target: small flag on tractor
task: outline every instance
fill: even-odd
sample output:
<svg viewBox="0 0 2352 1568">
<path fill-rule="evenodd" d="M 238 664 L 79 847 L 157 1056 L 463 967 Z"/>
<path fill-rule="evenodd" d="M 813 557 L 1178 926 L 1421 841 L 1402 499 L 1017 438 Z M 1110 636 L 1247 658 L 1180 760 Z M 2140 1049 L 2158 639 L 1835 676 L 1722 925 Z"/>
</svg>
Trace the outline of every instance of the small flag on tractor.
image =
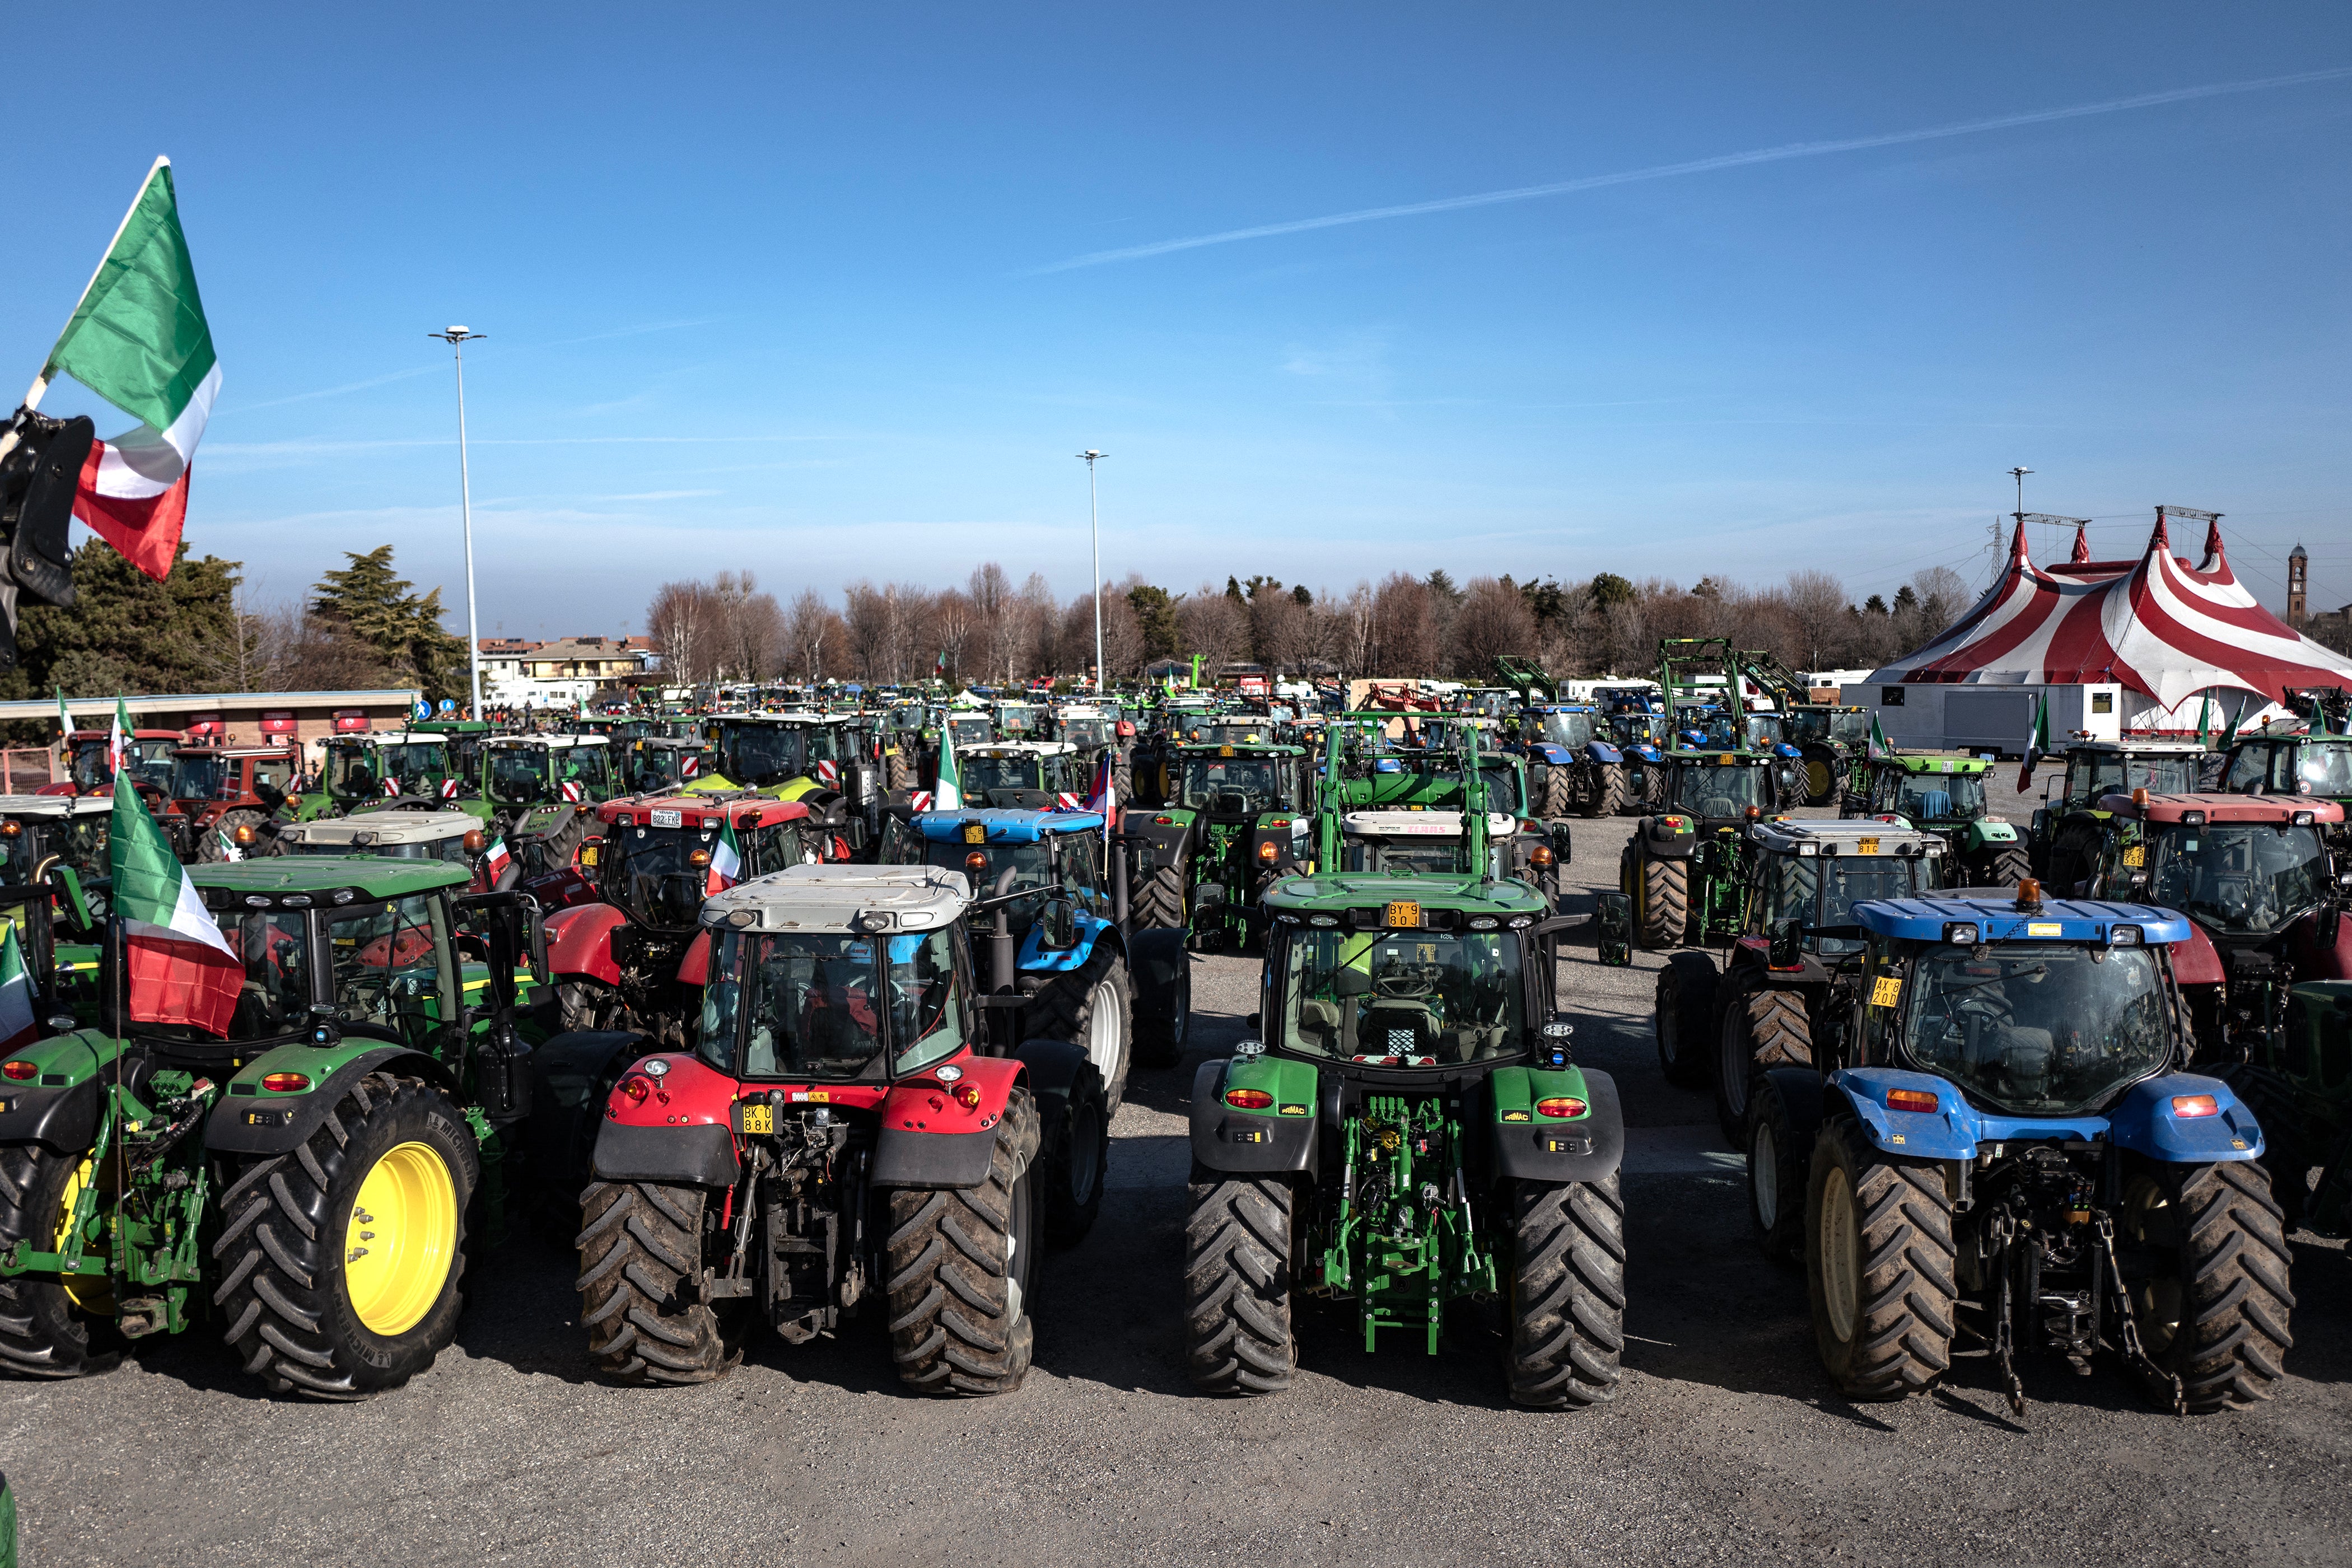
<svg viewBox="0 0 2352 1568">
<path fill-rule="evenodd" d="M 2030 788 L 2038 762 L 2050 751 L 2051 742 L 2046 693 L 2038 694 L 2034 719 L 2029 735 L 2016 790 L 2021 795 Z"/>
<path fill-rule="evenodd" d="M 1894 755 L 1895 750 L 1883 731 L 1877 714 L 1873 713 L 1867 744 L 1867 754 L 1870 761 L 1879 761 L 1890 758 Z"/>
<path fill-rule="evenodd" d="M 13 922 L 0 922 L 0 1053 L 9 1053 L 30 1040 L 36 1032 L 37 1021 L 31 983 Z"/>
<path fill-rule="evenodd" d="M 1054 810 L 1060 812 L 1074 812 L 1083 809 L 1083 802 L 1080 796 L 1074 792 L 1056 792 Z"/>
<path fill-rule="evenodd" d="M 706 897 L 716 894 L 735 884 L 739 879 L 742 862 L 740 843 L 735 833 L 732 816 L 723 816 L 719 838 L 711 854 L 706 885 Z"/>
<path fill-rule="evenodd" d="M 1087 809 L 1097 812 L 1103 816 L 1106 839 L 1109 837 L 1116 812 L 1116 788 L 1111 752 L 1106 749 L 1099 757 L 1091 789 L 1086 803 Z"/>
<path fill-rule="evenodd" d="M 511 858 L 501 836 L 492 839 L 484 853 L 484 873 L 486 881 L 494 889 Z"/>
<path fill-rule="evenodd" d="M 109 737 L 108 752 L 110 773 L 119 777 L 126 767 L 131 733 L 131 728 L 123 699 L 119 694 L 117 708 Z"/>
<path fill-rule="evenodd" d="M 951 728 L 943 724 L 940 732 L 940 745 L 939 767 L 934 795 L 937 809 L 946 810 L 960 809 L 963 804 L 960 785 L 960 766 L 954 752 Z"/>
<path fill-rule="evenodd" d="M 2229 742 L 2234 742 L 2238 737 L 2247 705 L 2247 695 L 2242 692 L 2240 701 L 2231 721 L 2228 735 Z"/>
<path fill-rule="evenodd" d="M 2212 703 L 2211 691 L 2209 687 L 2203 694 L 2197 732 L 2197 737 L 2200 750 L 2212 750 Z"/>
<path fill-rule="evenodd" d="M 61 744 L 69 738 L 72 731 L 72 722 L 62 690 L 61 685 L 56 689 L 58 714 L 61 731 L 60 741 Z"/>
<path fill-rule="evenodd" d="M 224 861 L 230 862 L 243 860 L 246 852 L 236 843 L 228 829 L 225 826 L 215 829 L 217 845 Z"/>
<path fill-rule="evenodd" d="M 243 965 L 138 795 L 127 769 L 116 773 L 110 846 L 111 913 L 124 921 L 128 942 L 127 1006 L 133 1021 L 189 1026 L 225 1037 L 245 978 Z"/>
</svg>

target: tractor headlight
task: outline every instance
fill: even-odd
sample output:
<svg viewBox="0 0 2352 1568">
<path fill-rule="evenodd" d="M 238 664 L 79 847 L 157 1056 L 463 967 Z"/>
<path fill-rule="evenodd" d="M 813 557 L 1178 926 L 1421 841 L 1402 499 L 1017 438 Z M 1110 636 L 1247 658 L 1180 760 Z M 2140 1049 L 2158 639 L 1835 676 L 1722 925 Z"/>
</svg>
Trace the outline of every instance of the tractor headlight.
<svg viewBox="0 0 2352 1568">
<path fill-rule="evenodd" d="M 2137 946 L 2142 943 L 2144 936 L 2142 929 L 2136 925 L 2116 925 L 2110 931 L 2110 946 Z"/>
<path fill-rule="evenodd" d="M 1971 922 L 1947 922 L 1943 929 L 1943 940 L 1946 944 L 1958 946 L 1974 946 L 1980 939 L 1979 926 Z"/>
<path fill-rule="evenodd" d="M 1801 842 L 1795 847 L 1794 853 L 1800 858 L 1817 857 L 1821 847 L 1814 842 Z"/>
</svg>

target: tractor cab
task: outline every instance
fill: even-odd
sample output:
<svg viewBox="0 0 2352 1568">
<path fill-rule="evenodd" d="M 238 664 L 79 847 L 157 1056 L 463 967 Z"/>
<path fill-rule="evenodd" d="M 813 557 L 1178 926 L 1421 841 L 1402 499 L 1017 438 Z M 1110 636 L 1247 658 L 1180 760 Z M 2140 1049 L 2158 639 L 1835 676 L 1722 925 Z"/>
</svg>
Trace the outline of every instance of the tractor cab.
<svg viewBox="0 0 2352 1568">
<path fill-rule="evenodd" d="M 1898 818 L 1913 829 L 1937 834 L 1948 845 L 1946 869 L 1950 885 L 2012 887 L 2032 872 L 2024 841 L 2005 816 L 1990 814 L 1986 783 L 1993 763 L 1987 758 L 1958 752 L 1915 751 L 1865 759 L 1868 792 L 1860 803 L 1849 801 L 1840 816 Z"/>
<path fill-rule="evenodd" d="M 974 887 L 989 889 L 992 895 L 1018 895 L 1003 907 L 1014 935 L 1026 939 L 1035 935 L 1022 955 L 1024 967 L 1046 949 L 1067 949 L 1075 943 L 1078 922 L 1106 926 L 1113 917 L 1102 817 L 1098 813 L 995 808 L 929 811 L 915 815 L 889 850 L 895 864 L 922 864 L 964 874 Z"/>
<path fill-rule="evenodd" d="M 609 741 L 601 735 L 547 734 L 499 737 L 485 742 L 485 796 L 492 806 L 507 816 L 527 815 L 539 808 L 561 805 L 589 805 L 610 798 L 616 793 Z"/>
<path fill-rule="evenodd" d="M 1053 739 L 1083 751 L 1118 744 L 1118 719 L 1114 713 L 1102 708 L 1072 706 L 1056 710 L 1053 719 Z"/>
<path fill-rule="evenodd" d="M 374 856 L 395 859 L 441 862 L 465 868 L 470 879 L 467 891 L 490 891 L 499 874 L 483 860 L 492 843 L 479 819 L 460 810 L 431 811 L 377 812 L 281 826 L 275 836 L 278 853 L 298 856 Z"/>
<path fill-rule="evenodd" d="M 334 811 L 349 813 L 385 801 L 444 801 L 477 792 L 450 771 L 448 739 L 442 735 L 420 731 L 335 736 L 327 742 L 323 776 L 325 790 Z"/>
<path fill-rule="evenodd" d="M 173 754 L 186 743 L 177 731 L 135 729 L 127 739 L 127 763 L 142 790 L 169 792 Z M 66 742 L 68 776 L 73 792 L 86 795 L 110 793 L 114 775 L 110 761 L 110 731 L 100 730 L 73 731 Z"/>
<path fill-rule="evenodd" d="M 1663 807 L 1669 812 L 1696 819 L 1696 830 L 1702 833 L 1738 826 L 1752 817 L 1774 813 L 1781 806 L 1770 758 L 1741 751 L 1714 752 L 1678 750 L 1667 754 Z"/>
<path fill-rule="evenodd" d="M 965 710 L 950 710 L 942 721 L 943 730 L 959 750 L 987 743 L 996 738 L 995 724 L 988 712 Z"/>
<path fill-rule="evenodd" d="M 260 748 L 184 747 L 173 752 L 172 774 L 164 811 L 155 818 L 184 861 L 211 861 L 240 859 L 258 846 L 271 818 L 299 798 L 289 795 L 299 762 L 294 746 Z"/>
<path fill-rule="evenodd" d="M 1833 803 L 1858 759 L 1866 756 L 1869 738 L 1869 713 L 1860 707 L 1795 702 L 1783 708 L 1783 739 L 1799 749 L 1804 805 L 1820 805 Z"/>
<path fill-rule="evenodd" d="M 699 783 L 685 786 L 696 793 L 751 789 L 786 799 L 797 799 L 818 789 L 837 789 L 850 752 L 843 743 L 842 725 L 812 713 L 728 717 L 716 722 L 714 734 L 715 771 L 706 773 Z"/>
<path fill-rule="evenodd" d="M 2199 790 L 2209 753 L 2197 743 L 2133 740 L 2122 742 L 2075 742 L 2065 747 L 2063 783 L 2054 801 L 2047 789 L 2029 822 L 2027 839 L 2030 858 L 2042 881 L 2063 895 L 2090 875 L 2098 858 L 2106 826 L 2102 799 L 2143 789 L 2153 795 L 2191 795 Z"/>
<path fill-rule="evenodd" d="M 821 858 L 820 842 L 807 805 L 764 797 L 680 795 L 670 796 L 635 796 L 605 803 L 596 809 L 604 828 L 601 839 L 583 849 L 582 861 L 604 900 L 643 927 L 691 933 L 704 898 L 722 888 Z"/>
<path fill-rule="evenodd" d="M 1092 781 L 1084 773 L 1074 746 L 1066 742 L 1040 741 L 997 741 L 958 755 L 961 792 L 965 800 L 993 806 L 1033 810 L 1070 809 L 1083 805 Z"/>
<path fill-rule="evenodd" d="M 110 843 L 112 795 L 0 795 L 0 884 L 14 887 L 49 886 L 52 924 L 83 942 L 94 941 L 106 910 L 110 874 Z M 79 955 L 94 967 L 96 954 L 93 949 Z M 9 917 L 22 927 L 26 916 L 12 910 Z M 59 963 L 67 962 L 61 948 Z"/>
<path fill-rule="evenodd" d="M 460 796 L 469 798 L 478 795 L 482 774 L 482 746 L 490 737 L 499 732 L 499 727 L 481 720 L 436 719 L 412 722 L 407 732 L 415 736 L 441 736 L 446 747 L 446 769 L 448 775 L 460 781 Z"/>
<path fill-rule="evenodd" d="M 1340 847 L 1339 870 L 1350 874 L 1460 876 L 1478 873 L 1483 868 L 1466 864 L 1470 847 L 1460 810 L 1359 810 L 1343 812 L 1339 823 Z M 1505 813 L 1489 813 L 1486 826 L 1487 874 L 1501 879 L 1517 874 L 1507 863 L 1509 843 L 1518 831 L 1519 820 Z M 1543 864 L 1552 864 L 1548 846 Z"/>
<path fill-rule="evenodd" d="M 2285 795 L 2332 801 L 2352 814 L 2352 735 L 2309 733 L 2293 735 L 2248 737 L 2230 749 L 2221 788 L 2231 794 Z M 2339 852 L 2352 852 L 2352 837 L 2340 826 L 2333 833 Z"/>
<path fill-rule="evenodd" d="M 619 756 L 620 784 L 625 793 L 635 795 L 666 795 L 694 784 L 715 768 L 715 752 L 698 740 L 646 735 L 628 742 Z"/>
<path fill-rule="evenodd" d="M 1039 740 L 1044 737 L 1047 725 L 1046 709 L 1035 703 L 1000 701 L 993 705 L 994 725 L 993 739 L 1009 742 Z"/>
</svg>

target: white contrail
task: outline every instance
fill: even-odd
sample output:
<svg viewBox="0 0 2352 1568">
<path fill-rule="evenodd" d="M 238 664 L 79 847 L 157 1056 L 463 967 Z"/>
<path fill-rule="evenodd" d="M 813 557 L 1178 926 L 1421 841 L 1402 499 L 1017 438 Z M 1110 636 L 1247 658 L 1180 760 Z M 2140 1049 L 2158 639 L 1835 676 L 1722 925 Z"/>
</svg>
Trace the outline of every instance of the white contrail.
<svg viewBox="0 0 2352 1568">
<path fill-rule="evenodd" d="M 1090 253 L 1031 269 L 1032 276 L 1160 256 L 1184 250 L 1350 225 L 1522 201 L 1770 163 L 1939 140 L 2263 90 L 2352 78 L 2352 66 L 2249 80 L 2191 87 L 2088 104 L 2036 110 L 1958 124 L 1845 139 L 1793 143 L 1536 185 L 1348 212 Z"/>
</svg>

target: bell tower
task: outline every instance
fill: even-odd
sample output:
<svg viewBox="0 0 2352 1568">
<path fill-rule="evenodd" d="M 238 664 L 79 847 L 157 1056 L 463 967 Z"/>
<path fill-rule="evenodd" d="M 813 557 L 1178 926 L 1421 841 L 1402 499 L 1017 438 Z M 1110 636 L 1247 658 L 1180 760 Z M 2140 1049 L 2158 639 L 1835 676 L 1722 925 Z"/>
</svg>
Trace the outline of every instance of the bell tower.
<svg viewBox="0 0 2352 1568">
<path fill-rule="evenodd" d="M 2306 590 L 2307 557 L 2304 547 L 2298 543 L 2291 552 L 2287 561 L 2287 595 L 2285 620 L 2289 626 L 2300 628 L 2306 617 Z"/>
</svg>

